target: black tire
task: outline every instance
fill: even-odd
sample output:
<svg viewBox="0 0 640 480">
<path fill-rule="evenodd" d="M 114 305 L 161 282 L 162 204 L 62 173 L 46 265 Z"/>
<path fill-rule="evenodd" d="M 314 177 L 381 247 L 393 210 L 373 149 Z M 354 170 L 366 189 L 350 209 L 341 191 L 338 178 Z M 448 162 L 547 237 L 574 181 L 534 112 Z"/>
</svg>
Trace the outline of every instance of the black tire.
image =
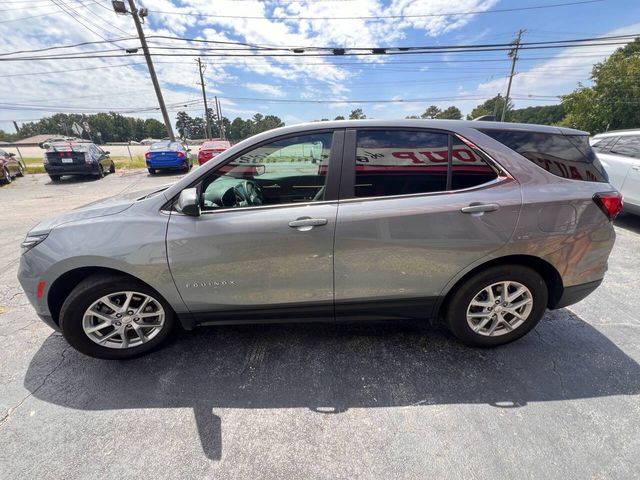
<svg viewBox="0 0 640 480">
<path fill-rule="evenodd" d="M 103 168 L 101 164 L 98 165 L 98 170 L 97 179 L 101 179 L 105 177 L 104 169 Z"/>
<path fill-rule="evenodd" d="M 446 305 L 445 316 L 446 323 L 453 334 L 464 343 L 471 346 L 486 347 L 492 347 L 508 343 L 520 338 L 533 329 L 545 313 L 548 299 L 548 288 L 542 277 L 535 271 L 527 267 L 516 265 L 505 265 L 488 268 L 468 279 L 456 289 Z M 504 281 L 518 282 L 527 288 L 531 294 L 532 304 L 531 310 L 525 321 L 511 331 L 497 336 L 489 336 L 474 332 L 467 320 L 467 311 L 473 299 L 486 287 Z"/>
<path fill-rule="evenodd" d="M 12 183 L 12 179 L 11 175 L 9 171 L 5 166 L 4 168 L 4 177 L 5 177 L 2 181 L 2 183 L 7 184 L 8 184 Z"/>
<path fill-rule="evenodd" d="M 149 352 L 158 347 L 168 339 L 172 332 L 176 323 L 174 311 L 168 303 L 154 290 L 147 285 L 125 276 L 102 274 L 98 274 L 87 278 L 78 284 L 69 295 L 62 306 L 60 313 L 60 325 L 63 335 L 70 345 L 82 353 L 95 358 L 106 359 L 127 359 L 136 357 Z M 155 337 L 140 345 L 128 348 L 118 349 L 102 346 L 90 339 L 84 331 L 82 324 L 84 313 L 94 302 L 106 295 L 122 291 L 132 291 L 151 296 L 161 304 L 165 313 L 164 327 Z"/>
<path fill-rule="evenodd" d="M 61 175 L 49 175 L 52 182 L 59 182 L 61 178 Z"/>
<path fill-rule="evenodd" d="M 149 168 L 148 171 L 150 175 L 155 175 L 156 171 L 155 169 Z"/>
<path fill-rule="evenodd" d="M 109 171 L 110 174 L 114 174 L 116 171 L 115 163 L 113 162 L 112 161 Z"/>
<path fill-rule="evenodd" d="M 25 174 L 23 165 L 21 164 L 20 163 L 19 168 L 17 175 L 19 177 L 24 177 Z"/>
</svg>

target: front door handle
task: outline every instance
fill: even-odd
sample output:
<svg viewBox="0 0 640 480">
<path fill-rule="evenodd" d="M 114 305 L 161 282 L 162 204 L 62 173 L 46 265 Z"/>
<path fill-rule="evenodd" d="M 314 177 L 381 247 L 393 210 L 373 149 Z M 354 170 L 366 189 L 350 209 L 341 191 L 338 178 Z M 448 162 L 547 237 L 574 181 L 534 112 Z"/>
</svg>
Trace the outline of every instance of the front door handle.
<svg viewBox="0 0 640 480">
<path fill-rule="evenodd" d="M 296 228 L 300 231 L 310 231 L 313 227 L 325 225 L 328 223 L 328 219 L 322 218 L 301 217 L 293 221 L 289 222 L 289 227 Z"/>
<path fill-rule="evenodd" d="M 640 165 L 635 165 L 631 167 L 633 170 L 640 171 Z"/>
<path fill-rule="evenodd" d="M 500 208 L 498 204 L 489 204 L 474 202 L 465 207 L 461 208 L 461 213 L 474 214 L 482 214 L 485 212 L 489 212 L 498 210 Z"/>
</svg>

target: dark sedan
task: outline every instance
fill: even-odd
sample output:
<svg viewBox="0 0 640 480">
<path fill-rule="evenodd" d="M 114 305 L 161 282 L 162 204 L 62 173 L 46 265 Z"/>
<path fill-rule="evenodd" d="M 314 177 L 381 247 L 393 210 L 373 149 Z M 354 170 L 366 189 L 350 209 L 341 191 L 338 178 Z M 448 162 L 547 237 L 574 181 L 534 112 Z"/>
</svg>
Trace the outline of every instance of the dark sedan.
<svg viewBox="0 0 640 480">
<path fill-rule="evenodd" d="M 44 156 L 44 166 L 52 181 L 57 182 L 64 175 L 74 175 L 93 176 L 99 178 L 104 177 L 105 173 L 115 173 L 115 165 L 113 161 L 109 156 L 110 152 L 102 150 L 100 147 L 92 143 L 70 142 L 60 142 L 51 144 Z"/>
<path fill-rule="evenodd" d="M 24 167 L 15 157 L 15 153 L 10 153 L 0 149 L 0 184 L 10 184 L 16 176 L 20 177 L 24 176 Z"/>
</svg>

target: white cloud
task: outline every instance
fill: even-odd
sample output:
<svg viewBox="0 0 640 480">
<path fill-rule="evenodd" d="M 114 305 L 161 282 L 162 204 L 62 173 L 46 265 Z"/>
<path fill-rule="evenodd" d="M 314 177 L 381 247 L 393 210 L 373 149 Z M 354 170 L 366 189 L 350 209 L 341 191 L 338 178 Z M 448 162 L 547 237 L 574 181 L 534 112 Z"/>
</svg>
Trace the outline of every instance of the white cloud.
<svg viewBox="0 0 640 480">
<path fill-rule="evenodd" d="M 276 86 L 268 84 L 258 83 L 247 83 L 243 85 L 249 89 L 256 92 L 264 93 L 271 96 L 276 97 L 283 97 L 287 94 L 280 88 Z"/>
</svg>

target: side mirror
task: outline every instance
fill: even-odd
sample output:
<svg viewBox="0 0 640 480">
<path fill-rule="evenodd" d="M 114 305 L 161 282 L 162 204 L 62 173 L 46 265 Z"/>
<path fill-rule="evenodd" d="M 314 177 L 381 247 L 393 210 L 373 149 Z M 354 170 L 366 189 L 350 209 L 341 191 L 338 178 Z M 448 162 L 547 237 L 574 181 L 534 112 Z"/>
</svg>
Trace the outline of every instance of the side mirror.
<svg viewBox="0 0 640 480">
<path fill-rule="evenodd" d="M 8 156 L 10 157 L 14 157 L 17 155 L 14 153 L 8 153 Z"/>
<path fill-rule="evenodd" d="M 109 155 L 110 153 L 110 151 L 104 151 L 105 156 L 106 155 Z"/>
<path fill-rule="evenodd" d="M 177 207 L 177 210 L 185 215 L 199 217 L 201 212 L 197 191 L 197 188 L 189 188 L 183 190 L 179 195 L 176 207 Z"/>
</svg>

